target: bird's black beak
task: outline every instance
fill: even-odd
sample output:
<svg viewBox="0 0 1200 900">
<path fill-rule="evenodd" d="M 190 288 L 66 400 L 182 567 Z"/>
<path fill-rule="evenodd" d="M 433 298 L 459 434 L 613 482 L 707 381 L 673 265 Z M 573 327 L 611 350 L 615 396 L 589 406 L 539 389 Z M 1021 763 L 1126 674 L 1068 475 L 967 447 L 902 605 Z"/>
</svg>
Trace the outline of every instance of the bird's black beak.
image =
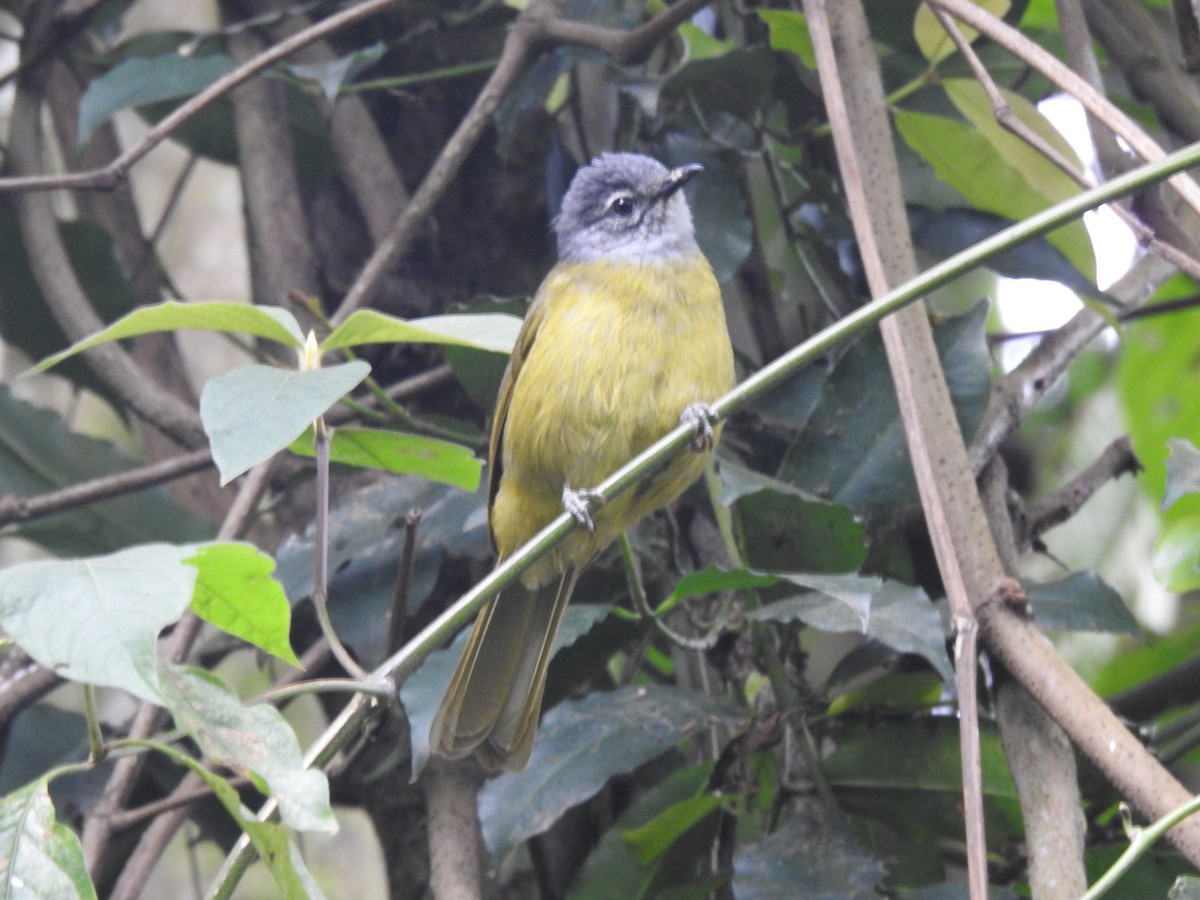
<svg viewBox="0 0 1200 900">
<path fill-rule="evenodd" d="M 689 164 L 671 170 L 656 195 L 655 200 L 663 203 L 684 186 L 693 178 L 703 170 L 703 166 L 696 164 Z"/>
</svg>

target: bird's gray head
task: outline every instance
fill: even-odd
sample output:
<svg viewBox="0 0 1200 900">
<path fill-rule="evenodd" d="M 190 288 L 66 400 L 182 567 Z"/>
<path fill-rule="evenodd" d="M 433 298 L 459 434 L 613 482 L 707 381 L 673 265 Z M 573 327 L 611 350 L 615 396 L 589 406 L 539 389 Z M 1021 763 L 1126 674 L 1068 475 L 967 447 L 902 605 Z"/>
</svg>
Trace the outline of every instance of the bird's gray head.
<svg viewBox="0 0 1200 900">
<path fill-rule="evenodd" d="M 566 262 L 593 262 L 601 259 L 626 262 L 642 262 L 698 253 L 689 208 L 680 188 L 702 169 L 697 164 L 670 170 L 652 157 L 631 153 L 604 153 L 577 172 L 563 200 L 561 211 L 555 222 L 559 259 Z"/>
</svg>

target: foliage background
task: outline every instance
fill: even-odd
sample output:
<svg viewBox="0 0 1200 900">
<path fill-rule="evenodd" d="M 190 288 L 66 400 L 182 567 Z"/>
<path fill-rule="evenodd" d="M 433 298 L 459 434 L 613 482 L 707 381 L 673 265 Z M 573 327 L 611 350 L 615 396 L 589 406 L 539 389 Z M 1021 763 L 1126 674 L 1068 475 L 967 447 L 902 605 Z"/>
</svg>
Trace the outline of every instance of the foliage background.
<svg viewBox="0 0 1200 900">
<path fill-rule="evenodd" d="M 691 649 L 628 609 L 620 556 L 606 555 L 582 583 L 551 672 L 543 734 L 529 771 L 485 786 L 478 803 L 497 895 L 595 897 L 961 895 L 962 825 L 958 751 L 941 582 L 924 532 L 880 339 L 865 334 L 730 421 L 715 475 L 632 535 L 648 597 L 663 626 L 707 646 Z M 741 374 L 748 374 L 866 300 L 803 17 L 788 4 L 715 4 L 669 34 L 646 58 L 619 65 L 594 48 L 547 46 L 507 93 L 434 208 L 371 293 L 373 307 L 406 319 L 445 313 L 518 313 L 554 259 L 548 224 L 576 164 L 613 146 L 707 167 L 690 197 L 701 243 L 722 281 Z M 390 5 L 213 103 L 138 164 L 113 192 L 55 192 L 54 207 L 76 279 L 103 320 L 170 298 L 279 304 L 324 332 L 304 296 L 332 315 L 483 89 L 517 12 L 508 4 Z M 1038 623 L 1187 784 L 1196 784 L 1197 514 L 1191 442 L 1197 441 L 1195 283 L 1171 270 L 1144 265 L 1121 299 L 1154 293 L 1148 314 L 1123 320 L 1087 346 L 1003 448 L 1020 533 L 1018 547 Z M 48 167 L 78 171 L 102 165 L 215 77 L 337 7 L 230 1 L 214 6 L 108 0 L 98 4 L 4 3 L 9 97 L 39 91 Z M 926 260 L 942 257 L 1077 190 L 1064 175 L 996 126 L 962 56 L 938 49 L 931 18 L 906 1 L 866 3 L 891 108 L 914 239 Z M 0 335 L 4 336 L 0 495 L 32 496 L 181 453 L 181 445 L 130 411 L 121 388 L 72 358 L 50 374 L 16 379 L 33 362 L 69 344 L 18 200 L 0 209 Z M 335 466 L 330 520 L 330 607 L 334 627 L 362 666 L 376 666 L 395 646 L 389 615 L 412 637 L 490 567 L 480 494 L 427 480 L 418 464 L 405 476 Z M 329 778 L 341 833 L 298 838 L 308 868 L 329 896 L 422 896 L 428 888 L 427 804 L 424 735 L 454 650 L 436 652 L 402 689 L 405 716 L 386 712 Z M 290 646 L 309 664 L 301 674 L 225 633 L 242 609 L 203 632 L 187 658 L 253 697 L 273 683 L 343 675 L 321 644 L 313 610 L 313 464 L 288 454 L 275 463 L 244 537 L 271 559 L 290 608 Z M 102 896 L 175 896 L 210 879 L 239 830 L 215 800 L 198 801 L 164 857 L 142 818 L 97 838 L 110 761 L 49 782 L 57 820 L 83 833 L 83 857 Z M 216 535 L 238 491 L 208 470 L 162 487 L 5 528 L 2 561 L 92 557 L 154 542 L 193 543 Z M 1084 0 L 1109 94 L 1168 146 L 1200 137 L 1200 104 L 1166 9 L 1133 0 Z M 481 453 L 503 357 L 474 348 L 388 341 L 358 348 L 380 387 L 405 386 L 386 428 L 457 441 Z M 129 687 L 126 681 L 76 673 L 67 684 L 11 647 L 0 790 L 8 794 L 87 752 L 82 682 Z M 940 354 L 967 440 L 984 417 L 1005 343 L 991 276 L 974 275 L 932 297 Z M 190 331 L 137 338 L 129 347 L 144 377 L 194 404 L 211 379 L 253 360 L 294 367 L 293 351 L 251 338 Z M 1020 808 L 984 691 L 983 757 L 991 883 L 1005 892 L 1028 890 Z M 995 264 L 1003 274 L 1054 277 L 1098 308 L 1093 251 L 1079 223 Z M 1090 874 L 1104 870 L 1123 843 L 1112 790 L 1085 762 L 1079 770 Z M 1033 105 L 1053 92 L 1047 79 L 985 40 L 976 49 L 1022 119 L 1049 135 Z M 984 4 L 1055 54 L 1066 53 L 1054 3 Z M 143 808 L 179 788 L 181 760 L 151 753 L 120 806 Z M 1118 896 L 1162 895 L 1187 864 L 1163 846 L 1120 883 Z M 282 709 L 306 746 L 345 703 L 345 694 L 308 692 Z M 1189 215 L 1144 195 L 1133 207 L 1161 235 L 1196 257 Z M 659 6 L 575 0 L 568 18 L 628 29 Z M 99 689 L 96 708 L 108 740 L 128 734 L 137 706 L 125 692 Z M 1042 538 L 1067 479 L 1090 470 L 1095 499 Z M 3 581 L 12 603 L 54 592 L 63 571 L 20 569 Z M 1092 467 L 1104 448 L 1126 433 L 1144 469 L 1135 480 Z M 420 510 L 404 607 L 394 600 L 409 511 Z M 32 631 L 57 635 L 78 608 L 38 601 Z M 277 896 L 287 871 L 256 869 L 238 896 Z M 174 719 L 212 763 L 211 720 L 188 724 Z M 179 560 L 155 557 L 146 592 L 166 594 L 159 581 Z M 1162 46 L 1153 78 L 1128 45 Z M 273 796 L 290 796 L 253 764 L 234 757 L 233 770 L 264 777 Z M 42 57 L 26 53 L 49 16 Z M 256 589 L 240 586 L 237 603 L 258 603 Z M 238 783 L 252 808 L 262 796 Z"/>
</svg>

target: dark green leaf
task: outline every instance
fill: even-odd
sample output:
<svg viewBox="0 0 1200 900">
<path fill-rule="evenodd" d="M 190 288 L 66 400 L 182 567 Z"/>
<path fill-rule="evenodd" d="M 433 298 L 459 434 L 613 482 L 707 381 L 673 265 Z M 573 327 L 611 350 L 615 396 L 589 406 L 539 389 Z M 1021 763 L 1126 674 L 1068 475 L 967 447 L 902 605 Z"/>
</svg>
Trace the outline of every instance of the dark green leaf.
<svg viewBox="0 0 1200 900">
<path fill-rule="evenodd" d="M 1166 464 L 1166 485 L 1162 503 L 1163 510 L 1171 507 L 1177 500 L 1186 495 L 1200 493 L 1200 452 L 1191 441 L 1180 438 L 1172 438 L 1168 440 L 1169 455 Z"/>
<path fill-rule="evenodd" d="M 179 726 L 194 738 L 208 757 L 218 764 L 261 779 L 278 803 L 283 821 L 295 829 L 308 831 L 335 832 L 337 827 L 329 802 L 329 788 L 325 773 L 305 767 L 296 735 L 277 709 L 266 703 L 245 706 L 234 692 L 214 675 L 199 669 L 163 664 L 159 669 L 159 678 L 165 705 Z"/>
<path fill-rule="evenodd" d="M 879 335 L 873 332 L 853 345 L 839 362 L 826 383 L 822 401 L 813 412 L 803 432 L 785 456 L 778 477 L 810 495 L 838 503 L 865 517 L 896 516 L 898 507 L 916 501 L 916 491 L 887 361 Z M 946 320 L 935 327 L 935 339 L 961 429 L 968 439 L 978 425 L 990 391 L 991 364 L 984 337 L 987 306 L 984 302 L 965 315 Z M 800 568 L 795 563 L 763 568 Z M 840 571 L 858 568 L 851 564 Z"/>
<path fill-rule="evenodd" d="M 634 852 L 640 862 L 644 865 L 658 858 L 684 833 L 725 803 L 725 798 L 712 794 L 703 794 L 675 802 L 646 824 L 622 832 L 622 837 Z"/>
<path fill-rule="evenodd" d="M 73 831 L 58 822 L 44 778 L 0 799 L 0 891 L 6 897 L 63 900 L 70 898 L 96 898 L 96 892 L 87 874 L 80 841 Z"/>
<path fill-rule="evenodd" d="M 794 810 L 771 835 L 735 850 L 733 890 L 736 896 L 761 900 L 790 900 L 801 897 L 813 900 L 833 900 L 837 898 L 873 898 L 879 895 L 877 889 L 885 873 L 883 864 L 860 846 L 851 829 L 838 812 L 824 809 L 810 800 Z"/>
<path fill-rule="evenodd" d="M 778 579 L 771 574 L 755 572 L 743 568 L 727 569 L 714 565 L 700 571 L 689 573 L 680 579 L 666 602 L 672 603 L 693 597 L 728 590 L 739 590 L 758 587 L 767 587 L 776 583 Z"/>
<path fill-rule="evenodd" d="M 212 446 L 214 458 L 224 484 L 288 446 L 314 421 L 366 377 L 370 370 L 369 363 L 357 360 L 325 368 L 303 371 L 287 370 L 261 365 L 244 366 L 210 380 L 201 394 L 200 415 Z"/>
<path fill-rule="evenodd" d="M 86 718 L 78 712 L 61 709 L 52 702 L 39 702 L 19 713 L 11 722 L 6 737 L 4 758 L 0 766 L 0 795 L 10 792 L 45 775 L 51 767 L 78 762 L 87 758 L 88 752 Z M 64 778 L 56 783 L 55 788 L 62 786 Z"/>
<path fill-rule="evenodd" d="M 904 831 L 911 842 L 940 837 L 961 840 L 962 824 L 961 805 L 962 789 L 958 723 L 953 716 L 920 720 L 891 721 L 873 725 L 855 722 L 830 735 L 835 748 L 824 761 L 825 776 L 843 810 L 873 819 L 878 819 Z M 1015 788 L 994 727 L 986 724 L 981 727 L 981 753 L 988 840 L 1001 841 L 1004 835 L 1021 835 L 1021 821 Z"/>
<path fill-rule="evenodd" d="M 783 570 L 799 567 L 811 572 L 843 572 L 857 569 L 866 557 L 865 528 L 850 509 L 814 498 L 784 482 L 772 479 L 722 459 L 718 468 L 722 489 L 721 503 L 734 506 L 739 517 L 744 537 L 745 561 L 758 570 Z"/>
<path fill-rule="evenodd" d="M 112 444 L 71 431 L 57 415 L 17 400 L 6 388 L 0 390 L 0 491 L 1 496 L 32 497 L 92 479 L 112 475 L 134 468 L 138 464 L 122 456 Z M 140 542 L 159 540 L 187 542 L 211 537 L 211 526 L 174 503 L 163 488 L 154 488 L 67 511 L 20 525 L 19 534 L 61 555 L 89 555 L 113 551 Z"/>
<path fill-rule="evenodd" d="M 494 858 L 501 859 L 522 841 L 549 828 L 564 811 L 596 793 L 612 775 L 628 772 L 665 752 L 681 740 L 717 723 L 735 727 L 743 721 L 741 713 L 696 693 L 657 685 L 646 685 L 595 693 L 577 702 L 564 702 L 545 713 L 528 767 L 521 773 L 507 773 L 488 783 L 480 793 L 480 815 L 485 838 Z"/>
<path fill-rule="evenodd" d="M 131 57 L 91 82 L 80 101 L 79 142 L 81 146 L 86 143 L 93 130 L 121 109 L 163 100 L 192 96 L 233 69 L 234 63 L 229 57 L 219 54 L 204 56 L 183 56 L 176 52 L 151 58 Z"/>
<path fill-rule="evenodd" d="M 201 546 L 199 553 L 185 562 L 199 570 L 191 606 L 193 611 L 207 622 L 250 643 L 292 665 L 301 665 L 290 645 L 291 610 L 281 585 L 270 575 L 276 566 L 274 560 L 247 543 L 214 543 Z"/>
<path fill-rule="evenodd" d="M 478 488 L 483 464 L 469 448 L 450 442 L 424 436 L 384 430 L 363 428 L 338 428 L 333 431 L 330 446 L 330 458 L 333 462 L 415 476 L 455 486 L 472 493 Z M 315 455 L 311 428 L 290 444 L 291 452 L 306 456 Z"/>
<path fill-rule="evenodd" d="M 1075 573 L 1055 582 L 1040 584 L 1026 584 L 1025 588 L 1039 627 L 1051 631 L 1087 631 L 1137 634 L 1141 631 L 1137 621 L 1129 611 L 1120 595 L 1093 571 Z"/>
<path fill-rule="evenodd" d="M 625 831 L 646 825 L 673 804 L 696 796 L 703 789 L 711 774 L 712 762 L 677 771 L 636 799 L 603 836 L 584 864 L 567 896 L 567 900 L 610 900 L 617 897 L 638 900 L 646 896 L 660 869 L 661 858 L 648 866 L 640 862 L 622 836 Z"/>
<path fill-rule="evenodd" d="M 196 553 L 196 546 L 157 544 L 137 546 L 108 556 L 87 559 L 31 562 L 7 568 L 0 580 L 0 622 L 17 643 L 40 664 L 76 681 L 120 688 L 152 702 L 159 702 L 156 649 L 159 632 L 182 615 L 192 598 L 197 571 L 183 562 Z"/>
</svg>

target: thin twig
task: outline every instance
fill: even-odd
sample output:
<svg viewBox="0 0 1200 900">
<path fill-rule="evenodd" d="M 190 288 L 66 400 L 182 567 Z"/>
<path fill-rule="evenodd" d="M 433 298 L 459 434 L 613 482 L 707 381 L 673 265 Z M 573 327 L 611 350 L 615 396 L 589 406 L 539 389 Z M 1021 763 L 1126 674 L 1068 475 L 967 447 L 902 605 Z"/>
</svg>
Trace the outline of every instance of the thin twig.
<svg viewBox="0 0 1200 900">
<path fill-rule="evenodd" d="M 1027 506 L 1027 530 L 1020 540 L 1021 549 L 1025 550 L 1043 533 L 1068 520 L 1103 486 L 1125 474 L 1136 474 L 1143 468 L 1134 453 L 1131 439 L 1127 436 L 1122 436 L 1113 441 L 1088 467 L 1066 484 L 1049 495 Z"/>
<path fill-rule="evenodd" d="M 389 656 L 397 651 L 403 645 L 406 631 L 411 580 L 414 568 L 415 552 L 417 532 L 423 513 L 422 509 L 411 509 L 404 518 L 404 543 L 395 581 L 388 621 L 388 631 L 385 654 Z"/>
</svg>

